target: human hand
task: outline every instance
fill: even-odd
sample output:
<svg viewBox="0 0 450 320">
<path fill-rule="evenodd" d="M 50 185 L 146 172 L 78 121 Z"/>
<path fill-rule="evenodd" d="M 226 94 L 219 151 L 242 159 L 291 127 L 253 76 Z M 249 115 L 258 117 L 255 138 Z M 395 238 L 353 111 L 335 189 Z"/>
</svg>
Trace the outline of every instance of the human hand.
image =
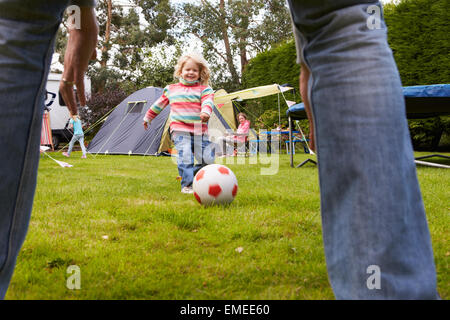
<svg viewBox="0 0 450 320">
<path fill-rule="evenodd" d="M 149 124 L 149 122 L 145 121 L 144 120 L 143 125 L 145 130 L 148 130 Z"/>
<path fill-rule="evenodd" d="M 69 29 L 69 37 L 64 58 L 64 70 L 59 89 L 62 96 L 68 108 L 71 115 L 77 115 L 77 106 L 73 86 L 75 85 L 77 89 L 77 93 L 79 101 L 82 106 L 86 105 L 86 101 L 84 83 L 84 75 L 87 69 L 90 58 L 95 60 L 96 56 L 95 48 L 97 43 L 98 30 L 98 26 L 94 9 L 95 8 L 81 7 L 81 29 Z"/>
<path fill-rule="evenodd" d="M 310 76 L 310 72 L 308 68 L 302 62 L 301 66 L 300 77 L 300 91 L 303 102 L 305 106 L 305 110 L 308 118 L 310 130 L 309 139 L 309 146 L 312 151 L 316 152 L 315 140 L 314 135 L 314 124 L 312 116 L 312 114 L 309 102 L 307 93 L 308 91 L 308 80 Z"/>
<path fill-rule="evenodd" d="M 202 112 L 201 114 L 200 112 L 200 117 L 202 122 L 207 122 L 209 120 L 210 116 L 206 113 Z"/>
</svg>

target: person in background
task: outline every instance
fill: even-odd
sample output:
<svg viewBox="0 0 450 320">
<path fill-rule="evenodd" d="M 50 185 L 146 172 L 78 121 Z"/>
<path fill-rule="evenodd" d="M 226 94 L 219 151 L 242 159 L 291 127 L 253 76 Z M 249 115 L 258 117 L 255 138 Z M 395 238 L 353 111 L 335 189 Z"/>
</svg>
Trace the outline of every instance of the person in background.
<svg viewBox="0 0 450 320">
<path fill-rule="evenodd" d="M 178 83 L 169 85 L 165 87 L 162 95 L 158 100 L 154 102 L 145 115 L 143 124 L 146 131 L 150 123 L 169 103 L 171 107 L 170 114 L 170 129 L 173 141 L 177 150 L 177 163 L 179 175 L 181 178 L 181 193 L 193 193 L 192 185 L 195 174 L 203 167 L 214 162 L 215 157 L 214 150 L 207 134 L 208 122 L 214 106 L 213 100 L 214 94 L 212 88 L 208 85 L 210 76 L 210 70 L 204 58 L 199 55 L 191 53 L 180 57 L 175 68 L 174 76 L 179 79 Z M 195 159 L 199 162 L 195 165 Z"/>
<path fill-rule="evenodd" d="M 240 112 L 237 116 L 238 122 L 239 120 L 239 125 L 235 133 L 229 133 L 225 136 L 219 137 L 217 140 L 221 153 L 222 154 L 218 155 L 222 157 L 228 155 L 235 155 L 236 153 L 234 149 L 235 144 L 237 144 L 239 150 L 245 143 L 250 129 L 250 121 L 245 113 Z M 231 148 L 232 152 L 228 154 L 226 150 Z M 227 148 L 227 146 L 228 145 L 231 147 Z"/>
<path fill-rule="evenodd" d="M 74 144 L 78 141 L 80 144 L 82 150 L 82 154 L 81 158 L 86 158 L 86 149 L 84 143 L 84 133 L 82 127 L 81 121 L 77 115 L 73 115 L 69 122 L 69 127 L 74 129 L 73 130 L 73 136 L 69 144 L 69 147 L 67 152 L 63 152 L 62 154 L 67 157 L 70 157 Z"/>
</svg>

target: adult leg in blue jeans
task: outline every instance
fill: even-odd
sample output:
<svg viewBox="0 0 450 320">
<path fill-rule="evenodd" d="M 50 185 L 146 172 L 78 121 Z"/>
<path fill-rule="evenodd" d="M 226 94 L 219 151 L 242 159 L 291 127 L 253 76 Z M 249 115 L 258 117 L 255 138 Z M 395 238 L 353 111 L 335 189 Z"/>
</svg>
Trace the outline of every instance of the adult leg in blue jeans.
<svg viewBox="0 0 450 320">
<path fill-rule="evenodd" d="M 53 40 L 59 26 L 61 14 L 65 6 L 54 1 L 53 5 L 44 6 L 42 1 L 32 4 L 28 7 L 18 1 L 0 1 L 0 100 L 2 104 L 0 111 L 0 125 L 1 131 L 0 140 L 3 150 L 0 156 L 0 205 L 0 297 L 4 298 L 15 264 L 17 254 L 23 242 L 28 226 L 36 183 L 36 175 L 38 163 L 40 133 L 44 102 L 44 93 L 49 65 L 53 50 Z M 35 16 L 34 20 L 29 18 Z"/>
<path fill-rule="evenodd" d="M 44 100 L 45 87 L 53 50 L 54 39 L 60 23 L 63 12 L 69 2 L 56 0 L 40 1 L 0 0 L 0 144 L 2 148 L 0 155 L 0 231 L 0 298 L 4 298 L 15 266 L 17 256 L 25 237 L 29 223 L 36 183 L 36 179 L 39 156 L 39 146 Z M 66 55 L 72 52 L 73 48 L 66 51 Z M 85 43 L 85 48 L 92 48 L 89 44 Z M 85 71 L 79 70 L 82 77 Z M 74 98 L 70 103 L 75 104 Z"/>
<path fill-rule="evenodd" d="M 400 78 L 386 38 L 386 27 L 381 15 L 380 28 L 371 28 L 368 22 L 372 20 L 370 5 L 381 7 L 378 1 L 300 1 L 289 0 L 298 49 L 299 60 L 309 72 L 308 87 L 302 99 L 310 104 L 319 168 L 323 237 L 328 274 L 336 299 L 437 299 L 436 275 L 430 238 L 422 199 L 417 178 L 412 147 L 405 115 L 405 109 Z"/>
</svg>

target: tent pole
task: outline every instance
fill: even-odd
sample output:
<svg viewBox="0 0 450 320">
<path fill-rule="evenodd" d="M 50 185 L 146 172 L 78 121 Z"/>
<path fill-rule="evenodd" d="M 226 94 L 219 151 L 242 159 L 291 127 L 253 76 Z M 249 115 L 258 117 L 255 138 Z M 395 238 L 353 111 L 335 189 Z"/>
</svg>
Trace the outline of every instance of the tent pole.
<svg viewBox="0 0 450 320">
<path fill-rule="evenodd" d="M 278 104 L 279 120 L 279 127 L 281 131 L 281 119 L 280 104 L 280 95 L 279 92 L 277 95 L 278 99 Z"/>
<path fill-rule="evenodd" d="M 293 143 L 292 126 L 292 121 L 290 116 L 288 117 L 289 129 L 289 141 L 290 159 L 290 165 L 292 168 L 294 167 L 293 162 Z"/>
</svg>

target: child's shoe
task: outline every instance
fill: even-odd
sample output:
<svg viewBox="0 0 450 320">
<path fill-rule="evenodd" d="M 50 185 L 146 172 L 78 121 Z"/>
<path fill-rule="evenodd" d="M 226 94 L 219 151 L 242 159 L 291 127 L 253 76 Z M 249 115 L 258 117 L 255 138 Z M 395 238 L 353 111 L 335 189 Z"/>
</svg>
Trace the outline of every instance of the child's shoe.
<svg viewBox="0 0 450 320">
<path fill-rule="evenodd" d="M 81 157 L 82 159 L 86 159 L 86 155 L 82 155 Z"/>
<path fill-rule="evenodd" d="M 66 157 L 70 157 L 70 156 L 67 152 L 63 152 L 62 155 Z"/>
<path fill-rule="evenodd" d="M 193 192 L 193 188 L 191 187 L 183 187 L 181 191 L 181 193 L 188 194 L 192 194 Z"/>
</svg>

